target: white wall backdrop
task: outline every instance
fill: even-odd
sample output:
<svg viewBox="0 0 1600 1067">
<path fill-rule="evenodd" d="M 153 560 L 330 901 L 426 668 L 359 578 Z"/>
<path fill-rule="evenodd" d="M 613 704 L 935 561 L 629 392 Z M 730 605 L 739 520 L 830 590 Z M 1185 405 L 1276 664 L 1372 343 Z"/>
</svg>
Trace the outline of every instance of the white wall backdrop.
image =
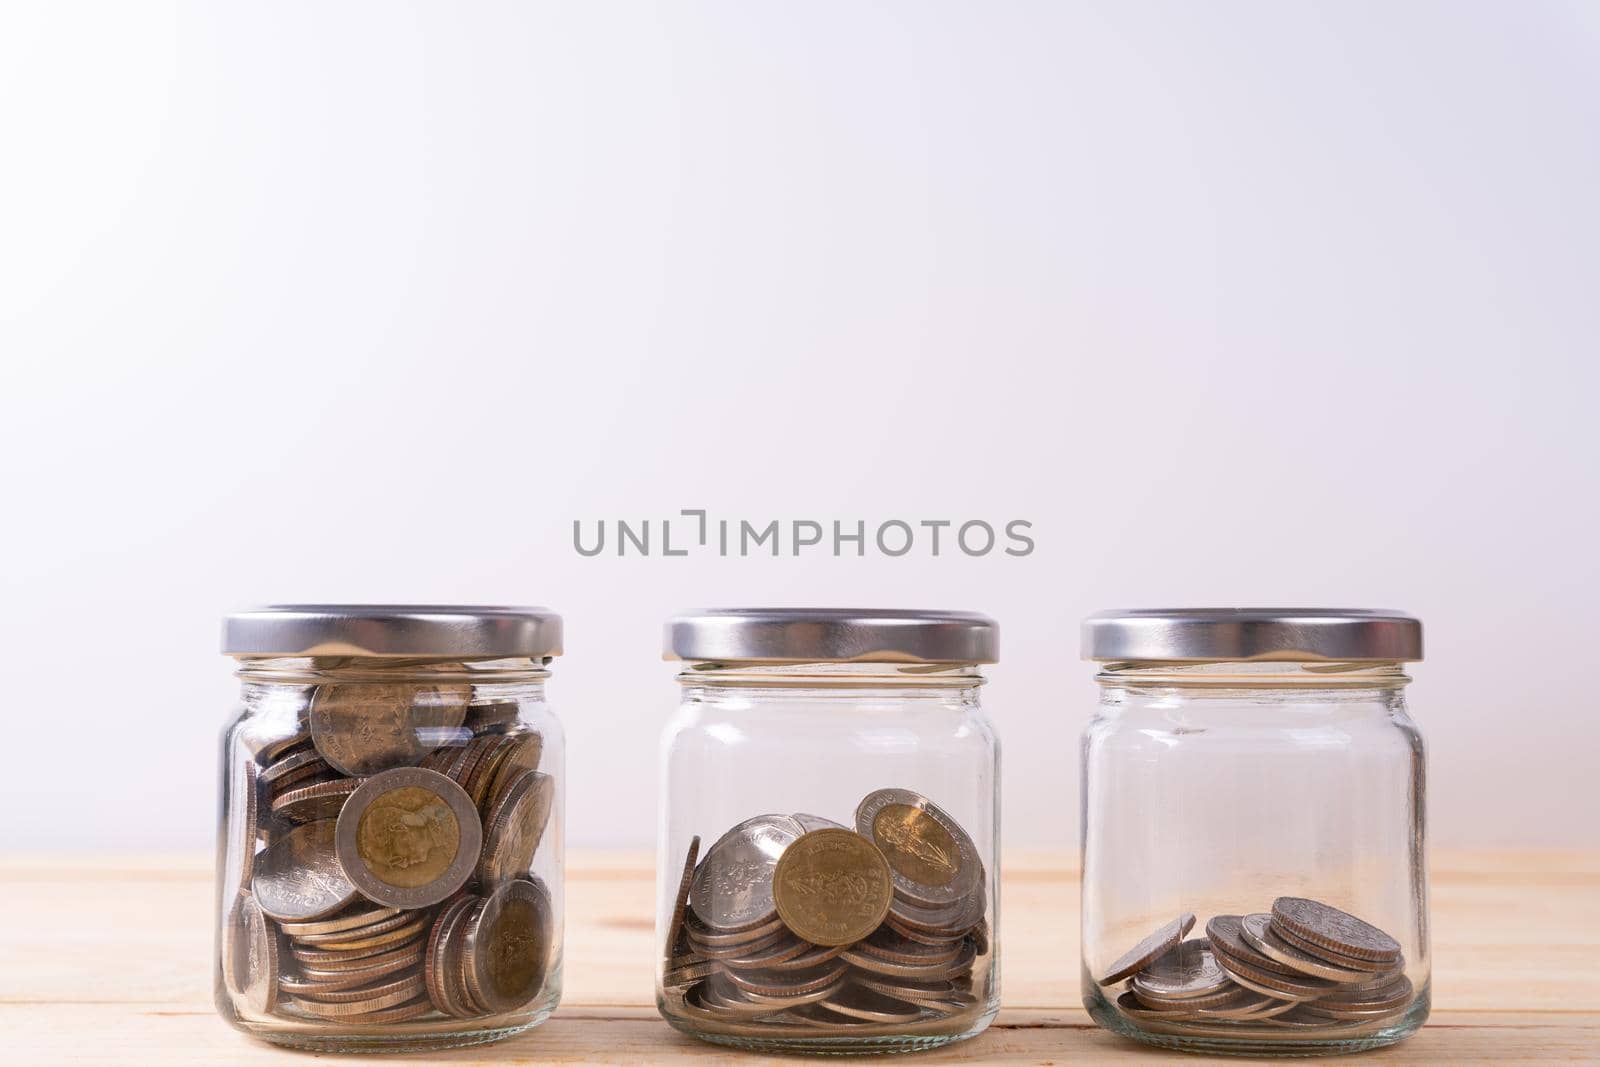
<svg viewBox="0 0 1600 1067">
<path fill-rule="evenodd" d="M 45 4 L 0 7 L 0 311 L 5 765 L 0 843 L 22 848 L 204 846 L 215 814 L 215 740 L 235 686 L 216 634 L 225 610 L 285 600 L 548 603 L 567 615 L 570 646 L 551 687 L 570 732 L 568 828 L 575 843 L 644 845 L 652 834 L 657 730 L 677 694 L 659 651 L 659 622 L 675 608 L 729 604 L 944 606 L 988 611 L 1003 622 L 1003 658 L 985 695 L 1004 738 L 1008 844 L 1075 843 L 1077 733 L 1096 695 L 1075 636 L 1080 617 L 1101 607 L 1282 602 L 1403 608 L 1424 617 L 1430 650 L 1411 695 L 1431 745 L 1431 825 L 1438 844 L 1594 844 L 1595 703 L 1600 197 L 1600 7 L 1592 3 L 481 3 Z M 1032 519 L 1038 548 L 1031 557 L 581 559 L 571 548 L 571 520 L 661 517 L 694 506 L 734 519 Z"/>
</svg>

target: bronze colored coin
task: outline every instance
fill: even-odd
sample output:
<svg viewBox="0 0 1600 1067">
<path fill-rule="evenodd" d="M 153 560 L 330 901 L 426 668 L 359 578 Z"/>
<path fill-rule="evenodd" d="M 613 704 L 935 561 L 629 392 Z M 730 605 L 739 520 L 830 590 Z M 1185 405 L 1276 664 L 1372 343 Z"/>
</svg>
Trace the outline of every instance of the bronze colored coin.
<svg viewBox="0 0 1600 1067">
<path fill-rule="evenodd" d="M 361 779 L 339 778 L 295 787 L 276 797 L 271 804 L 272 815 L 294 823 L 306 823 L 337 818 L 347 800 L 361 786 Z"/>
<path fill-rule="evenodd" d="M 308 746 L 312 743 L 309 722 L 304 720 L 297 720 L 290 732 L 265 740 L 257 740 L 246 737 L 245 742 L 252 750 L 258 762 L 263 765 L 270 764 L 295 752 L 303 746 Z"/>
<path fill-rule="evenodd" d="M 507 727 L 518 719 L 520 713 L 518 703 L 513 700 L 473 703 L 468 707 L 464 722 L 465 726 L 475 734 L 480 734 Z"/>
<path fill-rule="evenodd" d="M 469 912 L 481 903 L 481 899 L 466 893 L 446 904 L 435 921 L 428 938 L 423 972 L 431 1002 L 442 1013 L 455 1017 L 467 1017 L 473 1013 L 450 997 L 453 983 L 452 972 L 460 966 L 455 958 L 453 939 L 455 932 Z"/>
<path fill-rule="evenodd" d="M 930 946 L 940 947 L 958 943 L 966 932 L 932 934 L 906 924 L 897 919 L 892 905 L 890 913 L 885 919 L 884 928 L 907 940 Z"/>
<path fill-rule="evenodd" d="M 1304 939 L 1346 956 L 1377 961 L 1388 961 L 1397 958 L 1401 952 L 1400 944 L 1387 933 L 1353 915 L 1321 902 L 1295 897 L 1279 897 L 1274 901 L 1272 911 L 1274 922 Z"/>
<path fill-rule="evenodd" d="M 1167 1000 L 1207 997 L 1229 989 L 1232 985 L 1228 975 L 1213 955 L 1211 944 L 1206 938 L 1193 938 L 1179 944 L 1133 976 L 1134 992 L 1148 1002 L 1152 997 Z"/>
<path fill-rule="evenodd" d="M 1121 1013 L 1131 1018 L 1143 1020 L 1149 1019 L 1182 1020 L 1190 1018 L 1191 1014 L 1188 1010 L 1180 1008 L 1152 1008 L 1141 1001 L 1130 991 L 1121 993 L 1115 1003 Z"/>
<path fill-rule="evenodd" d="M 1150 964 L 1180 943 L 1195 923 L 1196 917 L 1191 913 L 1182 913 L 1177 918 L 1161 927 L 1146 937 L 1111 965 L 1099 981 L 1103 985 L 1110 985 L 1129 977 Z"/>
<path fill-rule="evenodd" d="M 252 885 L 255 899 L 265 913 L 275 919 L 289 921 L 307 921 L 328 917 L 348 906 L 358 896 L 355 887 L 345 875 L 334 852 L 334 821 L 324 820 L 299 826 L 272 842 L 256 859 Z"/>
<path fill-rule="evenodd" d="M 544 987 L 552 948 L 553 910 L 547 890 L 537 881 L 514 880 L 506 883 L 486 900 L 482 910 L 473 917 L 465 934 L 464 972 L 472 998 L 493 1013 L 515 1010 L 536 998 Z"/>
<path fill-rule="evenodd" d="M 492 807 L 496 806 L 509 788 L 526 772 L 538 770 L 542 757 L 543 738 L 541 734 L 530 729 L 507 734 L 514 742 L 494 769 L 493 777 L 489 784 L 487 803 Z"/>
<path fill-rule="evenodd" d="M 491 741 L 480 758 L 473 764 L 461 783 L 480 811 L 484 811 L 490 794 L 490 786 L 497 771 L 516 744 L 514 740 L 503 735 L 484 735 Z"/>
<path fill-rule="evenodd" d="M 447 950 L 451 965 L 448 975 L 450 986 L 450 997 L 468 1017 L 488 1015 L 490 1010 L 474 996 L 467 976 L 466 937 L 480 917 L 487 902 L 485 898 L 477 897 L 451 936 L 451 940 Z"/>
<path fill-rule="evenodd" d="M 686 987 L 702 979 L 718 972 L 720 968 L 716 961 L 706 961 L 690 962 L 664 971 L 662 980 L 664 988 Z"/>
<path fill-rule="evenodd" d="M 333 1002 L 321 1000 L 312 1000 L 295 997 L 292 1001 L 293 1006 L 307 1013 L 324 1018 L 339 1019 L 376 1012 L 410 1002 L 424 991 L 424 984 L 420 975 L 408 977 L 403 984 L 386 987 L 389 991 L 358 1000 Z"/>
<path fill-rule="evenodd" d="M 1361 983 L 1371 978 L 1371 972 L 1340 967 L 1302 950 L 1282 939 L 1272 928 L 1272 916 L 1268 913 L 1253 913 L 1239 919 L 1242 938 L 1256 953 L 1275 962 L 1279 968 L 1316 978 L 1343 983 Z"/>
<path fill-rule="evenodd" d="M 358 777 L 413 764 L 444 741 L 465 717 L 471 686 L 421 686 L 402 684 L 347 683 L 318 686 L 310 710 L 311 735 L 318 751 L 331 766 L 345 774 Z"/>
<path fill-rule="evenodd" d="M 1261 997 L 1238 986 L 1229 979 L 1217 990 L 1207 994 L 1185 997 L 1170 997 L 1149 993 L 1141 985 L 1136 975 L 1130 982 L 1129 990 L 1141 1003 L 1155 1010 L 1197 1012 L 1205 1010 L 1222 1009 L 1247 1001 L 1260 1001 Z"/>
<path fill-rule="evenodd" d="M 663 954 L 666 960 L 687 948 L 687 934 L 684 923 L 688 902 L 690 886 L 700 846 L 700 837 L 696 835 L 691 838 L 673 907 L 665 932 Z"/>
<path fill-rule="evenodd" d="M 1353 992 L 1340 991 L 1324 997 L 1316 1002 L 1316 1006 L 1354 1011 L 1359 1010 L 1376 1011 L 1401 1007 L 1409 1004 L 1414 998 L 1414 989 L 1409 979 L 1402 976 L 1394 982 L 1372 990 Z"/>
<path fill-rule="evenodd" d="M 364 928 L 382 922 L 400 914 L 398 909 L 379 907 L 366 907 L 348 911 L 329 919 L 306 922 L 280 922 L 280 927 L 284 933 L 294 938 L 336 933 Z"/>
<path fill-rule="evenodd" d="M 877 929 L 888 913 L 894 890 L 889 864 L 877 846 L 860 834 L 844 829 L 820 829 L 803 834 L 789 845 L 778 861 L 773 877 L 773 896 L 779 916 L 798 938 L 816 945 L 835 946 L 858 942 Z"/>
<path fill-rule="evenodd" d="M 478 878 L 488 887 L 525 876 L 529 871 L 553 809 L 555 790 L 552 776 L 528 770 L 509 788 L 492 809 L 485 823 L 487 838 L 478 867 Z"/>
<path fill-rule="evenodd" d="M 976 890 L 961 900 L 938 908 L 925 908 L 907 901 L 897 894 L 891 905 L 890 916 L 899 924 L 929 935 L 959 937 L 981 922 L 987 907 L 987 894 L 981 881 Z"/>
<path fill-rule="evenodd" d="M 855 829 L 881 850 L 891 868 L 896 893 L 914 904 L 932 908 L 950 904 L 970 894 L 982 879 L 982 866 L 970 837 L 948 813 L 924 796 L 905 789 L 883 789 L 870 794 L 860 803 L 855 814 Z"/>
<path fill-rule="evenodd" d="M 419 768 L 399 768 L 371 776 L 350 798 L 337 820 L 336 848 L 340 864 L 360 892 L 375 903 L 406 909 L 422 908 L 440 902 L 464 885 L 476 865 L 483 838 L 477 811 L 461 787 L 440 773 Z"/>
<path fill-rule="evenodd" d="M 1323 959 L 1333 965 L 1351 970 L 1365 971 L 1373 976 L 1393 971 L 1403 961 L 1403 957 L 1385 961 L 1367 960 L 1345 955 L 1302 937 L 1290 929 L 1274 922 L 1270 928 L 1274 934 L 1287 943 L 1312 956 Z"/>
<path fill-rule="evenodd" d="M 279 961 L 278 935 L 251 894 L 241 893 L 230 916 L 226 945 L 232 945 L 224 950 L 224 975 L 228 988 L 242 999 L 248 1009 L 259 1014 L 269 1014 L 276 1008 Z"/>
</svg>

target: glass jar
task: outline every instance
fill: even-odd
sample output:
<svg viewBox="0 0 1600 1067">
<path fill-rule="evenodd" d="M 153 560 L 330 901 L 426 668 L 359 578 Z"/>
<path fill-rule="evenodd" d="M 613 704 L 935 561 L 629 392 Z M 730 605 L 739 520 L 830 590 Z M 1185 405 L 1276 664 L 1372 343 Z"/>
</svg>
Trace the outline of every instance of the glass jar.
<svg viewBox="0 0 1600 1067">
<path fill-rule="evenodd" d="M 561 651 L 562 619 L 543 609 L 312 605 L 265 608 L 226 619 L 222 650 L 237 659 L 241 702 L 223 733 L 214 984 L 218 1013 L 247 1034 L 283 1045 L 333 1051 L 433 1049 L 495 1040 L 542 1023 L 559 1002 L 563 905 L 563 741 L 561 727 L 545 699 L 546 664 Z"/>
<path fill-rule="evenodd" d="M 1082 744 L 1082 984 L 1085 1006 L 1101 1027 L 1152 1044 L 1183 1049 L 1259 1055 L 1341 1053 L 1391 1044 L 1417 1031 L 1429 1013 L 1430 972 L 1424 820 L 1425 759 L 1422 738 L 1406 712 L 1402 662 L 1421 659 L 1421 625 L 1413 618 L 1386 612 L 1307 609 L 1203 609 L 1107 612 L 1085 622 L 1084 658 L 1100 661 L 1101 700 Z"/>
<path fill-rule="evenodd" d="M 672 1026 L 708 1041 L 750 1049 L 811 1052 L 894 1051 L 927 1048 L 976 1035 L 998 1011 L 998 741 L 979 703 L 980 664 L 997 662 L 997 625 L 985 616 L 954 612 L 727 609 L 679 616 L 666 626 L 666 658 L 682 660 L 682 704 L 665 729 L 658 884 L 657 1008 Z"/>
</svg>

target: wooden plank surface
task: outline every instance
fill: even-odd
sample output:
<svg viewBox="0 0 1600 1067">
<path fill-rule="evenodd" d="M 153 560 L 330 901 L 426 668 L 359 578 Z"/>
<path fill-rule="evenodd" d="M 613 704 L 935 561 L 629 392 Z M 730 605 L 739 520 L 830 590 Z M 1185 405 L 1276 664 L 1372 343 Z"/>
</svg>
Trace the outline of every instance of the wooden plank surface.
<svg viewBox="0 0 1600 1067">
<path fill-rule="evenodd" d="M 219 1020 L 210 1009 L 211 867 L 207 856 L 113 854 L 6 857 L 0 866 L 0 1064 L 290 1064 L 315 1058 L 245 1039 Z M 1439 852 L 1432 866 L 1434 938 L 1433 1019 L 1416 1038 L 1367 1058 L 1399 1064 L 1600 1063 L 1600 852 Z M 555 1019 L 529 1034 L 489 1047 L 393 1058 L 409 1064 L 632 1063 L 682 1060 L 763 1062 L 682 1037 L 659 1020 L 651 1004 L 653 873 L 648 855 L 586 852 L 569 859 L 565 997 Z M 1108 1063 L 1202 1063 L 1209 1059 L 1153 1050 L 1099 1031 L 1078 1005 L 1077 874 L 1066 856 L 1017 853 L 1003 864 L 1004 1009 L 991 1031 L 969 1042 L 916 1056 L 905 1062 Z M 378 1058 L 332 1056 L 321 1059 L 373 1064 Z"/>
</svg>

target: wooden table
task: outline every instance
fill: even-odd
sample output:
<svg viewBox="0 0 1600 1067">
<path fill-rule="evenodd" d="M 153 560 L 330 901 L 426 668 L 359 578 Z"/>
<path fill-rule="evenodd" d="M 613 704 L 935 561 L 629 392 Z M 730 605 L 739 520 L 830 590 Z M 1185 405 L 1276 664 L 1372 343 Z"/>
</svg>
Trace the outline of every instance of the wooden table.
<svg viewBox="0 0 1600 1067">
<path fill-rule="evenodd" d="M 0 1064 L 289 1064 L 314 1062 L 315 1056 L 275 1049 L 239 1035 L 214 1016 L 210 1003 L 211 865 L 208 856 L 111 854 L 5 857 L 0 868 Z M 1431 1022 L 1412 1040 L 1365 1056 L 1374 1062 L 1426 1064 L 1600 1062 L 1600 852 L 1440 852 L 1433 861 L 1434 1005 Z M 649 855 L 583 852 L 569 859 L 565 999 L 555 1017 L 540 1029 L 498 1045 L 393 1059 L 411 1064 L 761 1061 L 680 1036 L 660 1021 L 651 1005 L 653 882 Z M 1048 854 L 1009 855 L 1003 871 L 1004 1008 L 991 1030 L 971 1041 L 892 1063 L 1163 1063 L 1173 1067 L 1211 1060 L 1147 1048 L 1096 1029 L 1078 1004 L 1077 878 L 1070 858 Z M 375 1057 L 323 1057 L 371 1064 Z"/>
</svg>

